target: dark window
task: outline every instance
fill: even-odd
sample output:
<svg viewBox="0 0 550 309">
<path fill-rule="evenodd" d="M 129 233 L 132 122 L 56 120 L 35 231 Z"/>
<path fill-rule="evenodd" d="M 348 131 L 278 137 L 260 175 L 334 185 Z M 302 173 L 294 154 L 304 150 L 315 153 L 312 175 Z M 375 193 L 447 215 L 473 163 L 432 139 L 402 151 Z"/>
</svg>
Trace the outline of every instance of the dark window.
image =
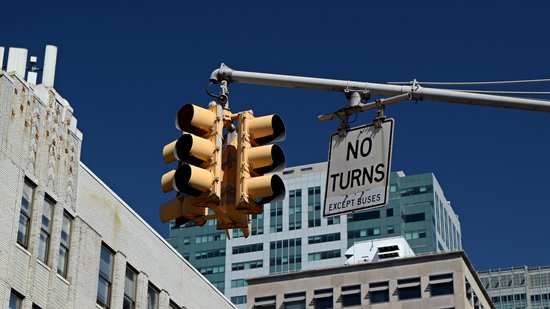
<svg viewBox="0 0 550 309">
<path fill-rule="evenodd" d="M 124 294 L 123 305 L 123 309 L 134 309 L 135 307 L 136 296 L 137 274 L 132 268 L 127 265 L 126 270 L 125 279 Z"/>
<path fill-rule="evenodd" d="M 21 309 L 22 307 L 22 302 L 24 298 L 23 296 L 14 290 L 11 290 L 10 298 L 9 303 L 9 309 Z"/>
<path fill-rule="evenodd" d="M 393 215 L 393 209 L 391 208 L 387 209 L 386 210 L 386 217 L 392 217 Z"/>
<path fill-rule="evenodd" d="M 285 309 L 306 309 L 306 293 L 304 292 L 300 292 L 298 293 L 284 294 L 284 299 Z"/>
<path fill-rule="evenodd" d="M 376 282 L 378 283 L 373 283 L 369 284 L 369 295 L 370 303 L 375 304 L 373 303 L 378 303 L 389 302 L 389 286 L 388 282 Z"/>
<path fill-rule="evenodd" d="M 350 214 L 348 214 L 348 222 L 361 221 L 367 220 L 376 219 L 380 218 L 380 214 L 379 210 L 373 210 L 375 211 L 358 212 Z"/>
<path fill-rule="evenodd" d="M 361 294 L 360 285 L 354 285 L 356 286 L 352 286 L 342 287 L 342 306 L 344 307 L 357 306 L 361 305 Z"/>
<path fill-rule="evenodd" d="M 431 296 L 435 296 L 452 294 L 454 293 L 453 280 L 453 274 L 443 274 L 441 275 L 434 275 L 429 277 L 430 283 L 430 290 Z"/>
<path fill-rule="evenodd" d="M 247 296 L 246 295 L 242 295 L 240 296 L 235 296 L 231 297 L 231 302 L 235 304 L 246 304 L 247 300 Z"/>
<path fill-rule="evenodd" d="M 334 289 L 330 288 L 329 289 L 317 290 L 314 291 L 314 308 L 317 309 L 333 309 L 333 290 Z"/>
<path fill-rule="evenodd" d="M 276 307 L 276 296 L 267 296 L 265 297 L 259 297 L 255 298 L 254 303 L 254 308 L 261 309 L 275 309 Z"/>
<path fill-rule="evenodd" d="M 25 180 L 23 188 L 21 204 L 20 215 L 18 229 L 17 242 L 24 247 L 27 248 L 28 244 L 29 229 L 30 225 L 31 211 L 33 207 L 34 195 L 34 186 L 29 181 Z"/>
<path fill-rule="evenodd" d="M 416 213 L 414 214 L 404 215 L 403 217 L 403 221 L 406 223 L 422 221 L 426 220 L 425 219 L 425 213 Z"/>
<path fill-rule="evenodd" d="M 250 252 L 263 251 L 263 243 L 255 243 L 257 244 L 246 245 L 233 247 L 232 251 L 233 255 L 246 253 Z"/>
<path fill-rule="evenodd" d="M 148 288 L 147 297 L 147 309 L 158 309 L 159 307 L 159 295 L 160 293 L 158 289 L 150 284 L 149 284 Z"/>
<path fill-rule="evenodd" d="M 398 290 L 399 300 L 405 300 L 410 299 L 421 298 L 421 289 L 420 278 L 412 278 L 410 279 L 406 279 L 398 280 Z"/>
<path fill-rule="evenodd" d="M 100 258 L 99 275 L 98 282 L 97 303 L 100 307 L 105 308 L 109 308 L 110 306 L 111 287 L 112 283 L 113 265 L 114 254 L 104 243 L 101 248 Z"/>
<path fill-rule="evenodd" d="M 69 255 L 70 237 L 72 222 L 72 218 L 65 211 L 63 218 L 61 234 L 60 245 L 58 257 L 57 273 L 63 277 L 67 277 L 68 263 L 69 259 Z"/>
</svg>

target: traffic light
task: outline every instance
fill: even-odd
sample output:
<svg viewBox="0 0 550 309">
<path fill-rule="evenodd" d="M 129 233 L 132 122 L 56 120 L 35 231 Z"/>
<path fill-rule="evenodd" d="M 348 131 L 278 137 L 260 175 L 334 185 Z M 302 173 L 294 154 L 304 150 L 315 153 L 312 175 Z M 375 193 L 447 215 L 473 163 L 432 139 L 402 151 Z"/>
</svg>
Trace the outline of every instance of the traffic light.
<svg viewBox="0 0 550 309">
<path fill-rule="evenodd" d="M 222 163 L 223 175 L 221 199 L 219 210 L 217 213 L 217 229 L 221 230 L 236 229 L 241 229 L 245 238 L 249 236 L 251 228 L 249 214 L 240 212 L 236 208 L 236 185 L 238 176 L 237 155 L 237 141 L 235 132 L 227 134 L 224 147 L 223 146 Z"/>
<path fill-rule="evenodd" d="M 283 199 L 285 195 L 285 187 L 281 178 L 277 175 L 263 175 L 266 173 L 278 171 L 285 167 L 285 157 L 281 147 L 275 144 L 267 144 L 273 142 L 284 140 L 286 133 L 284 124 L 281 118 L 277 115 L 254 117 L 251 111 L 245 111 L 238 114 L 237 164 L 239 174 L 236 186 L 236 209 L 249 214 L 258 214 L 263 212 L 263 204 Z"/>
<path fill-rule="evenodd" d="M 222 141 L 221 136 L 223 128 L 223 111 L 221 106 L 211 101 L 208 110 L 191 104 L 184 105 L 178 112 L 176 119 L 176 127 L 183 132 L 182 136 L 164 147 L 163 152 L 164 163 L 170 163 L 178 159 L 178 167 L 162 176 L 161 182 L 162 190 L 166 193 L 175 189 L 178 193 L 177 198 L 162 205 L 160 211 L 161 221 L 165 222 L 183 217 L 187 220 L 191 220 L 198 225 L 204 225 L 208 212 L 208 207 L 220 205 L 222 171 L 221 151 Z"/>
</svg>

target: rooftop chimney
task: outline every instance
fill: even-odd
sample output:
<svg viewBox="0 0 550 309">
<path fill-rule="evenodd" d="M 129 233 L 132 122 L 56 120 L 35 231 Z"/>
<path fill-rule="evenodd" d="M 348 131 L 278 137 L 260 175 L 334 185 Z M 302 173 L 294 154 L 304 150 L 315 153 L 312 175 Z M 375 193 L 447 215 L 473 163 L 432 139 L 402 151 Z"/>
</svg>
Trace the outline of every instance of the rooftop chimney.
<svg viewBox="0 0 550 309">
<path fill-rule="evenodd" d="M 42 78 L 42 84 L 46 87 L 53 87 L 54 85 L 55 74 L 56 64 L 57 51 L 57 47 L 52 45 L 46 45 L 43 71 Z"/>
<path fill-rule="evenodd" d="M 25 78 L 26 65 L 27 57 L 27 49 L 19 48 L 14 48 L 10 47 L 9 49 L 7 67 L 6 71 L 11 72 L 13 71 L 23 79 Z"/>
<path fill-rule="evenodd" d="M 3 61 L 4 51 L 4 47 L 0 46 L 0 70 L 3 70 Z"/>
</svg>

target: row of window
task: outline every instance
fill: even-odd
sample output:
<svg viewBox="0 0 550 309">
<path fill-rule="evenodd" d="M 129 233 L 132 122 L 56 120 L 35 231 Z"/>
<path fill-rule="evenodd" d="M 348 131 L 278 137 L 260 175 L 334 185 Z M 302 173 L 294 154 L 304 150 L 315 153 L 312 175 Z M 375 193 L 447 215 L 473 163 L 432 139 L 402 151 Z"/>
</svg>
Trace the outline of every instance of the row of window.
<svg viewBox="0 0 550 309">
<path fill-rule="evenodd" d="M 8 309 L 22 309 L 23 307 L 23 301 L 25 297 L 23 295 L 16 291 L 12 289 L 11 292 L 10 296 Z M 41 307 L 34 303 L 32 305 L 32 309 L 42 309 Z"/>
<path fill-rule="evenodd" d="M 262 268 L 263 266 L 263 260 L 253 260 L 255 261 L 250 261 L 234 263 L 232 265 L 232 270 L 234 271 L 248 269 Z"/>
<path fill-rule="evenodd" d="M 113 281 L 114 252 L 104 244 L 102 244 L 101 249 L 98 282 L 98 288 L 96 300 L 98 305 L 102 308 L 111 308 L 111 296 Z M 136 305 L 136 294 L 138 273 L 131 265 L 127 264 L 126 266 L 124 288 L 123 309 L 134 309 Z M 147 293 L 147 300 L 146 309 L 159 309 L 159 297 L 160 291 L 151 283 L 149 283 Z M 182 308 L 171 301 L 169 303 L 171 309 Z"/>
<path fill-rule="evenodd" d="M 38 210 L 41 211 L 41 222 L 39 236 L 38 249 L 37 256 L 40 261 L 49 266 L 51 251 L 53 226 L 52 222 L 55 214 L 55 204 L 54 200 L 46 195 L 43 201 L 42 208 Z M 23 187 L 18 228 L 17 240 L 18 244 L 28 250 L 32 213 L 35 209 L 35 186 L 30 180 L 26 179 L 23 183 Z M 63 277 L 67 277 L 68 264 L 69 258 L 70 238 L 72 222 L 73 218 L 68 213 L 64 211 L 62 221 L 60 233 L 60 245 L 57 260 L 57 273 Z"/>
<path fill-rule="evenodd" d="M 315 309 L 323 309 L 334 308 L 334 299 L 339 299 L 343 308 L 349 307 L 362 306 L 362 299 L 368 299 L 369 304 L 376 304 L 390 302 L 390 295 L 396 295 L 400 301 L 405 300 L 421 298 L 422 294 L 420 278 L 409 278 L 397 280 L 397 289 L 394 293 L 390 294 L 389 281 L 375 282 L 369 283 L 367 291 L 363 298 L 361 285 L 342 286 L 338 297 L 334 297 L 334 290 L 331 288 L 316 290 L 314 291 L 313 300 L 309 302 L 306 301 L 306 292 L 290 293 L 284 294 L 284 308 L 303 309 L 307 308 L 307 304 L 313 303 Z M 441 275 L 430 276 L 429 292 L 432 297 L 453 294 L 453 274 L 443 274 Z M 255 297 L 254 304 L 254 308 L 275 308 L 276 302 L 276 296 Z"/>
<path fill-rule="evenodd" d="M 263 251 L 263 243 L 256 243 L 254 244 L 238 246 L 233 247 L 232 252 L 233 255 L 247 253 L 252 252 Z"/>
<path fill-rule="evenodd" d="M 324 260 L 327 259 L 340 258 L 341 256 L 341 252 L 338 248 L 337 250 L 332 250 L 320 252 L 310 253 L 308 255 L 308 261 Z"/>
<path fill-rule="evenodd" d="M 212 250 L 197 252 L 195 254 L 195 259 L 199 260 L 200 259 L 205 259 L 215 257 L 225 256 L 227 254 L 226 253 L 225 249 L 214 249 L 216 250 Z"/>
</svg>

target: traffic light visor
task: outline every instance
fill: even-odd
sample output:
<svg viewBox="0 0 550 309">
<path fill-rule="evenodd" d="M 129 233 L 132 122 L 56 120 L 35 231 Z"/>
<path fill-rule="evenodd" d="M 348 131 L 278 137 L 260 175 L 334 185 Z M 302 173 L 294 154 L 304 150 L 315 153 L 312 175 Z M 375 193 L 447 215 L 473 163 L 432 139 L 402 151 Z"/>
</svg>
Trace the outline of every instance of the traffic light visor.
<svg viewBox="0 0 550 309">
<path fill-rule="evenodd" d="M 282 149 L 279 145 L 274 144 L 272 145 L 268 145 L 256 147 L 251 148 L 248 153 L 248 160 L 252 170 L 257 174 L 263 174 L 271 172 L 275 172 L 284 169 L 286 161 L 284 153 Z"/>
<path fill-rule="evenodd" d="M 255 143 L 260 145 L 272 142 L 275 142 L 284 140 L 286 136 L 286 131 L 284 123 L 282 119 L 277 115 L 269 115 L 250 119 L 248 126 L 248 129 L 251 136 L 251 140 Z"/>
<path fill-rule="evenodd" d="M 178 168 L 174 174 L 173 179 L 173 188 L 180 192 L 186 193 L 193 196 L 199 196 L 200 194 L 209 190 L 213 181 L 213 177 L 210 171 L 188 164 L 184 164 Z"/>
<path fill-rule="evenodd" d="M 179 130 L 194 134 L 200 136 L 202 136 L 212 131 L 213 127 L 216 117 L 212 111 L 196 106 L 192 104 L 185 104 L 178 112 L 176 118 L 176 126 Z"/>
<path fill-rule="evenodd" d="M 264 176 L 254 177 L 249 179 L 247 183 L 248 194 L 249 194 L 256 204 L 263 204 L 284 199 L 285 195 L 285 187 L 283 182 L 279 175 L 266 175 Z"/>
</svg>

